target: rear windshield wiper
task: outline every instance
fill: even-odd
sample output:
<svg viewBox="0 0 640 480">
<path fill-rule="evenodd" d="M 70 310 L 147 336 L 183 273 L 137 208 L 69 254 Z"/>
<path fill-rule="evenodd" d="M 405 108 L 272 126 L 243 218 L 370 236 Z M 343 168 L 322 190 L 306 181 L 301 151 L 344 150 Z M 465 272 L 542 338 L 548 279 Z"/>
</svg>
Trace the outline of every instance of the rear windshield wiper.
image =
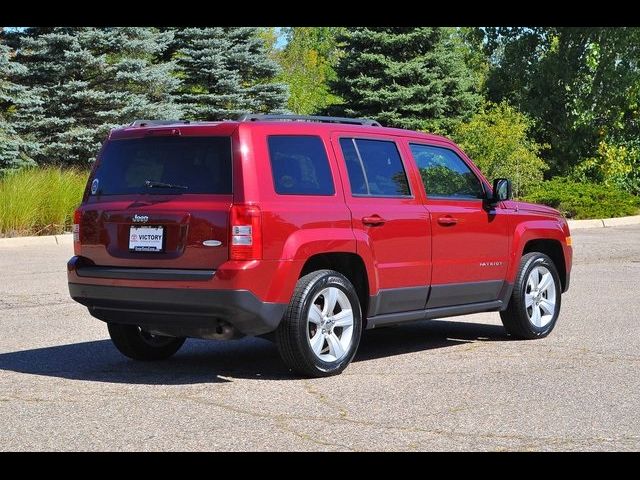
<svg viewBox="0 0 640 480">
<path fill-rule="evenodd" d="M 147 180 L 144 182 L 146 187 L 151 188 L 167 188 L 182 189 L 186 189 L 190 188 L 187 186 L 167 183 L 155 181 Z"/>
</svg>

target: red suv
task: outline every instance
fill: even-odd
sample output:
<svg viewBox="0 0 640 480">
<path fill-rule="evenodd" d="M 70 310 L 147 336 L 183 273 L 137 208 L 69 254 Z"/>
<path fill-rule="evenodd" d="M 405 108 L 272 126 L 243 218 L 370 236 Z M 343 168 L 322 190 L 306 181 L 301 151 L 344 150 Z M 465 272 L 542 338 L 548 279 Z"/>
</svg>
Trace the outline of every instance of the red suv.
<svg viewBox="0 0 640 480">
<path fill-rule="evenodd" d="M 513 338 L 542 338 L 551 332 L 558 318 L 562 293 L 568 290 L 572 257 L 571 237 L 566 220 L 555 209 L 511 200 L 511 183 L 501 178 L 491 184 L 455 143 L 440 136 L 380 126 L 377 122 L 359 119 L 270 115 L 245 115 L 238 121 L 193 123 L 174 121 L 137 121 L 125 128 L 113 130 L 98 156 L 74 222 L 74 257 L 67 263 L 70 297 L 87 306 L 91 315 L 106 322 L 113 342 L 124 355 L 137 360 L 161 360 L 175 353 L 188 337 L 224 339 L 273 333 L 283 360 L 291 369 L 308 376 L 325 376 L 341 372 L 354 357 L 363 330 L 411 321 L 498 310 L 507 331 Z"/>
</svg>

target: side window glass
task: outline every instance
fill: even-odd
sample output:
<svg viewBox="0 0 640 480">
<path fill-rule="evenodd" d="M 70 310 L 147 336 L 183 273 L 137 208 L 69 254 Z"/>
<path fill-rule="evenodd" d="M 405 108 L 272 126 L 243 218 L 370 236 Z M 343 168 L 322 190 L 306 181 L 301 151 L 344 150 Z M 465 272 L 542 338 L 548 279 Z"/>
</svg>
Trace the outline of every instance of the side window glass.
<svg viewBox="0 0 640 480">
<path fill-rule="evenodd" d="M 348 172 L 351 190 L 354 195 L 368 195 L 368 190 L 361 161 L 359 156 L 353 139 L 349 138 L 339 139 Z"/>
<path fill-rule="evenodd" d="M 333 179 L 331 173 L 325 148 L 321 138 L 316 136 L 308 136 L 296 135 L 286 136 L 268 136 L 268 143 L 275 191 L 279 194 L 318 195 L 331 195 L 335 194 Z"/>
<path fill-rule="evenodd" d="M 406 174 L 395 142 L 391 141 L 364 139 L 342 138 L 340 144 L 347 167 L 352 193 L 356 195 L 361 195 L 385 197 L 401 197 L 411 195 Z"/>
<path fill-rule="evenodd" d="M 478 178 L 463 160 L 453 151 L 446 148 L 417 144 L 409 144 L 418 168 L 428 197 L 434 197 L 458 199 L 481 199 L 484 195 L 482 186 Z"/>
</svg>

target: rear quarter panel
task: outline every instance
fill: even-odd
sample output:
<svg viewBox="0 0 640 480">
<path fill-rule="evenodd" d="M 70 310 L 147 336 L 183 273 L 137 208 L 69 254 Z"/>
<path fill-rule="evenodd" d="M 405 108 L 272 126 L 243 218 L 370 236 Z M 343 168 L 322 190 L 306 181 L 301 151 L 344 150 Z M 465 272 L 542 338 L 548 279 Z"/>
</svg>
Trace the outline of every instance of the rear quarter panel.
<svg viewBox="0 0 640 480">
<path fill-rule="evenodd" d="M 356 241 L 351 226 L 350 212 L 345 203 L 341 177 L 330 144 L 328 129 L 314 130 L 307 125 L 292 121 L 292 125 L 270 124 L 240 125 L 237 150 L 240 166 L 234 187 L 234 201 L 238 203 L 256 203 L 262 211 L 263 245 L 263 259 L 267 261 L 285 261 L 294 263 L 285 278 L 281 275 L 278 281 L 286 283 L 279 291 L 292 291 L 305 262 L 310 256 L 321 253 L 343 252 L 356 253 Z M 270 135 L 310 135 L 319 137 L 323 142 L 328 158 L 334 184 L 334 195 L 305 195 L 277 194 L 275 190 L 267 142 Z"/>
</svg>

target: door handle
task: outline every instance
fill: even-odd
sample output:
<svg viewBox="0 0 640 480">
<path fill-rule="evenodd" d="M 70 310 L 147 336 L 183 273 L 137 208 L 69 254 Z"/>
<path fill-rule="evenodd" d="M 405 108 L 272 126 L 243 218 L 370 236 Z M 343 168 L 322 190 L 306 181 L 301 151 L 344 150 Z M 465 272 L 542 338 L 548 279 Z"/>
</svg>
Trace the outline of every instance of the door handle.
<svg viewBox="0 0 640 480">
<path fill-rule="evenodd" d="M 373 215 L 371 216 L 366 216 L 362 218 L 363 225 L 364 224 L 370 226 L 380 226 L 384 224 L 385 220 L 379 216 L 377 215 Z"/>
<path fill-rule="evenodd" d="M 448 216 L 443 216 L 438 218 L 438 223 L 444 226 L 449 226 L 454 225 L 458 223 L 458 219 L 447 215 Z"/>
</svg>

